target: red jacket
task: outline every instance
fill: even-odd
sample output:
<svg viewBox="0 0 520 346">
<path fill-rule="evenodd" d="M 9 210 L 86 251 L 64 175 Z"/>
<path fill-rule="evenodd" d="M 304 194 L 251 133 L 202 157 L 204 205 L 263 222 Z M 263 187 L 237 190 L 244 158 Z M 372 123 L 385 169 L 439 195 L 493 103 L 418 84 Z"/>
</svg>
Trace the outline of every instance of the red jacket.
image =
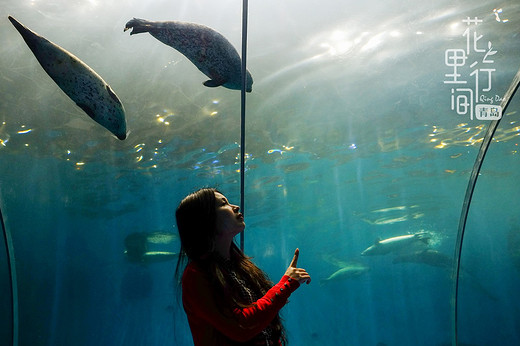
<svg viewBox="0 0 520 346">
<path fill-rule="evenodd" d="M 261 298 L 256 301 L 251 307 L 231 309 L 232 314 L 224 314 L 218 309 L 210 283 L 206 275 L 195 263 L 191 262 L 187 265 L 182 278 L 182 297 L 184 309 L 187 315 L 195 346 L 230 345 L 247 342 L 263 331 L 271 322 L 281 308 L 285 305 L 290 294 L 300 286 L 299 282 L 286 275 Z"/>
</svg>

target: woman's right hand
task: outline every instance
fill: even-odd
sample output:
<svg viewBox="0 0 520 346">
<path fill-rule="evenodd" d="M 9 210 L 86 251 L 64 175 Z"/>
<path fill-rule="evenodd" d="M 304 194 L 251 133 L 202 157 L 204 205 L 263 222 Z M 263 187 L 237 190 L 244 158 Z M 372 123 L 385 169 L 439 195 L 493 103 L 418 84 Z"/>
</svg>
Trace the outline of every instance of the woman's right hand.
<svg viewBox="0 0 520 346">
<path fill-rule="evenodd" d="M 297 263 L 299 255 L 299 251 L 298 247 L 295 251 L 294 256 L 290 265 L 287 269 L 285 273 L 285 274 L 293 279 L 298 280 L 299 283 L 302 284 L 306 282 L 308 285 L 311 281 L 311 277 L 310 276 L 305 269 L 301 268 L 297 268 Z"/>
</svg>

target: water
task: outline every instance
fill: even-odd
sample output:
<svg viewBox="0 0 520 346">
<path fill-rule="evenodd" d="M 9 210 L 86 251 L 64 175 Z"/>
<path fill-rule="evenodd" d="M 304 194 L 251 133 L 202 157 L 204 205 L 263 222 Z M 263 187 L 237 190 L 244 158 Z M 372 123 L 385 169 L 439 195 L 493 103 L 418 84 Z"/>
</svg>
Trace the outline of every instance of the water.
<svg viewBox="0 0 520 346">
<path fill-rule="evenodd" d="M 314 282 L 296 291 L 283 311 L 291 345 L 446 345 L 451 342 L 452 270 L 420 263 L 393 263 L 395 255 L 360 257 L 361 252 L 378 240 L 425 230 L 432 234 L 431 249 L 452 258 L 461 207 L 471 168 L 488 123 L 450 110 L 451 88 L 459 86 L 442 83 L 451 69 L 445 64 L 446 49 L 466 49 L 463 19 L 481 17 L 479 49 L 494 47 L 491 96 L 503 94 L 520 66 L 518 24 L 520 8 L 516 1 L 386 1 L 343 2 L 331 1 L 261 1 L 249 5 L 248 68 L 254 77 L 253 92 L 247 96 L 247 159 L 245 176 L 246 252 L 276 281 L 285 270 L 297 246 L 301 251 L 299 264 L 310 271 Z M 0 187 L 3 212 L 13 238 L 18 279 L 20 345 L 191 345 L 191 336 L 173 282 L 174 261 L 134 263 L 125 258 L 125 238 L 135 232 L 175 232 L 173 210 L 183 196 L 201 186 L 218 186 L 234 203 L 239 201 L 240 92 L 201 86 L 206 77 L 179 53 L 144 34 L 131 37 L 123 31 L 125 22 L 134 17 L 156 20 L 182 20 L 205 24 L 224 34 L 240 52 L 241 36 L 241 1 L 110 1 L 4 1 L 0 9 L 2 41 L 0 48 Z M 520 282 L 518 198 L 518 95 L 501 122 L 482 168 L 469 214 L 462 259 L 459 305 L 459 339 L 461 345 L 519 345 L 520 306 L 516 297 Z M 123 142 L 92 121 L 61 92 L 43 70 L 7 18 L 7 14 L 75 54 L 102 75 L 125 104 L 130 135 Z M 10 340 L 9 285 L 4 251 L 1 264 L 2 340 Z M 320 283 L 346 263 L 358 263 L 370 269 L 360 276 Z M 469 66 L 459 72 L 469 79 Z"/>
</svg>

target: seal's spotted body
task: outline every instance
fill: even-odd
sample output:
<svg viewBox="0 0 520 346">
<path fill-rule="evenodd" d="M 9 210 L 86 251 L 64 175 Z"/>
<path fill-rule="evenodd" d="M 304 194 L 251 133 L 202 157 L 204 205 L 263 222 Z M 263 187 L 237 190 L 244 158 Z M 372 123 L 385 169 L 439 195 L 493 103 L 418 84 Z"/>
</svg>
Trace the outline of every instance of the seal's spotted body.
<svg viewBox="0 0 520 346">
<path fill-rule="evenodd" d="M 78 58 L 64 49 L 32 31 L 10 16 L 8 18 L 19 32 L 41 65 L 47 73 L 66 94 L 84 111 L 94 120 L 106 128 L 121 140 L 126 139 L 126 123 L 123 105 L 117 96 L 106 82 L 93 70 Z"/>
<path fill-rule="evenodd" d="M 216 31 L 210 28 L 199 24 L 175 21 L 161 22 L 153 22 L 135 18 L 126 23 L 125 31 L 131 29 L 130 35 L 146 32 L 149 32 L 153 37 L 177 50 L 184 55 L 202 72 L 211 79 L 205 82 L 204 85 L 210 87 L 223 86 L 230 89 L 241 90 L 241 60 L 236 50 L 226 38 Z M 252 89 L 252 78 L 248 70 L 247 73 L 246 91 L 250 92 Z"/>
</svg>

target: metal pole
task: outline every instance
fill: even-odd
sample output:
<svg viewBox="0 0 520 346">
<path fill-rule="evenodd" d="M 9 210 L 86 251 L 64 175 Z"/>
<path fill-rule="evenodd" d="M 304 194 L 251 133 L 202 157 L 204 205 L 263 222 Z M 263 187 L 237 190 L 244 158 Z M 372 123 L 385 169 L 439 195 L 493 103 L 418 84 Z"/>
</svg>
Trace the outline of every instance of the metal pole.
<svg viewBox="0 0 520 346">
<path fill-rule="evenodd" d="M 240 208 L 244 214 L 245 213 L 244 202 L 245 180 L 245 158 L 246 154 L 245 147 L 245 132 L 246 130 L 245 126 L 246 104 L 247 71 L 246 66 L 247 42 L 247 27 L 248 5 L 248 0 L 243 0 L 242 25 L 242 58 L 241 75 L 242 79 L 241 94 L 241 128 L 240 151 Z M 244 231 L 240 235 L 240 249 L 244 251 Z"/>
</svg>

